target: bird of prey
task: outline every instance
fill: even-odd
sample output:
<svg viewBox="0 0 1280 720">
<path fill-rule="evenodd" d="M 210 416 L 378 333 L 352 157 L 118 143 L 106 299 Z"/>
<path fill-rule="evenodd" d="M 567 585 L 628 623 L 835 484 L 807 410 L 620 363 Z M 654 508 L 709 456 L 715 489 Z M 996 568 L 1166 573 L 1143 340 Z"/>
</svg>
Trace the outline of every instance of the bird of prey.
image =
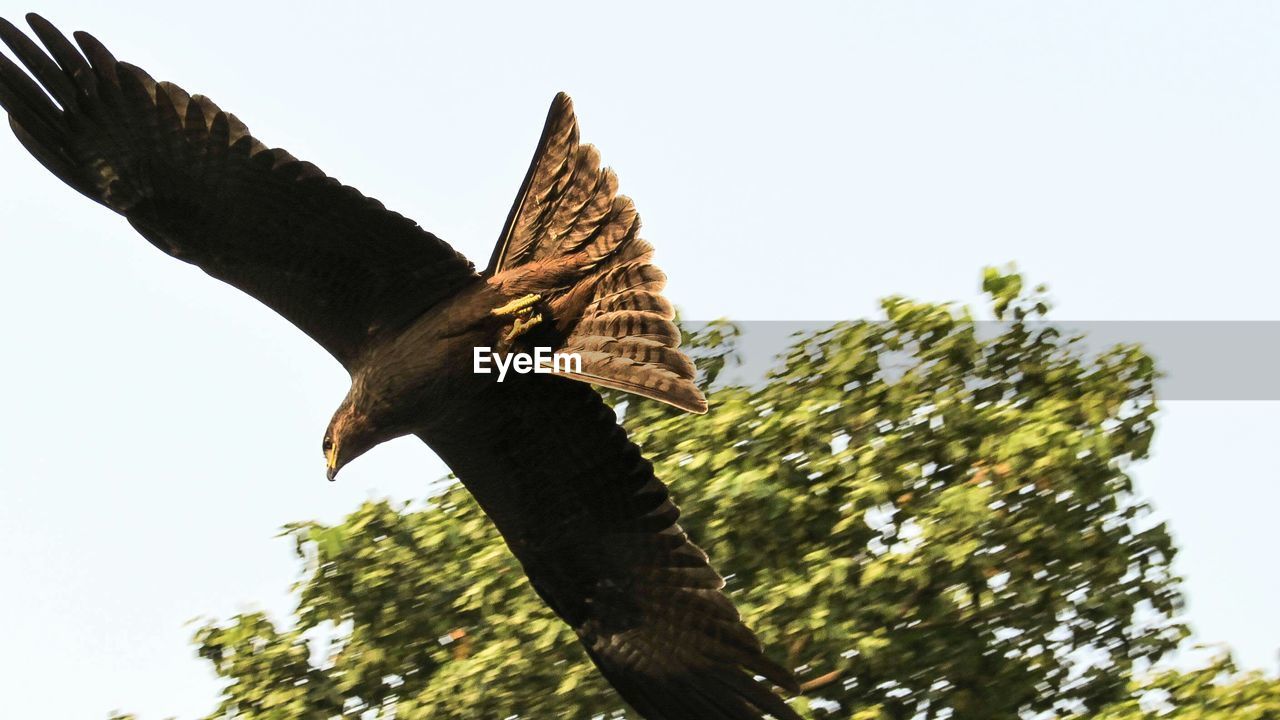
<svg viewBox="0 0 1280 720">
<path fill-rule="evenodd" d="M 563 93 L 554 99 L 536 152 L 486 270 L 478 273 L 467 259 L 420 226 L 284 151 L 263 145 L 232 113 L 117 59 L 93 36 L 77 32 L 74 44 L 39 15 L 26 18 L 43 47 L 2 19 L 0 37 L 26 71 L 0 53 L 0 102 L 20 143 L 46 168 L 77 191 L 116 212 L 156 247 L 251 295 L 308 334 L 348 370 L 352 384 L 323 436 L 329 479 L 347 463 L 384 441 L 413 433 L 440 455 L 491 518 L 542 599 L 575 631 L 601 673 L 633 708 L 649 720 L 799 720 L 772 686 L 797 691 L 791 673 L 769 659 L 724 593 L 722 579 L 677 524 L 678 511 L 666 488 L 591 383 L 631 392 L 696 413 L 707 410 L 662 290 L 665 277 L 651 262 L 652 247 L 639 237 L 639 216 L 592 145 L 582 144 L 571 102 Z M 580 366 L 497 379 L 473 371 L 474 348 L 491 347 L 504 354 L 542 346 L 580 355 Z"/>
</svg>

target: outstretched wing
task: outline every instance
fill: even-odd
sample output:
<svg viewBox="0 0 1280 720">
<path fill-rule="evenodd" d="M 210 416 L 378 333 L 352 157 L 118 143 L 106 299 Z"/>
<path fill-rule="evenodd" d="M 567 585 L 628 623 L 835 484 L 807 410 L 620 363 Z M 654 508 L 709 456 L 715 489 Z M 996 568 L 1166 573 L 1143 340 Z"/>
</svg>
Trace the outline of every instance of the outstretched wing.
<svg viewBox="0 0 1280 720">
<path fill-rule="evenodd" d="M 552 102 L 538 147 L 486 271 L 487 280 L 512 296 L 532 291 L 547 301 L 562 340 L 558 350 L 580 356 L 581 371 L 563 374 L 581 380 L 653 398 L 695 413 L 707 412 L 706 400 L 694 382 L 694 365 L 679 351 L 680 333 L 673 324 L 674 310 L 661 293 L 667 277 L 652 263 L 652 247 L 639 236 L 641 222 L 631 199 L 618 193 L 618 179 L 611 169 L 601 167 L 600 154 L 592 145 L 580 143 L 578 125 L 570 98 L 560 92 Z"/>
<path fill-rule="evenodd" d="M 618 424 L 614 413 L 591 387 L 554 376 L 529 374 L 488 386 L 487 394 L 474 400 L 473 411 L 422 437 L 452 469 L 496 524 L 539 594 L 577 633 L 593 661 L 621 696 L 648 720 L 757 720 L 768 713 L 779 720 L 800 719 L 758 675 L 794 692 L 791 674 L 767 658 L 722 589 L 724 582 L 676 523 L 679 512 L 652 467 Z"/>
<path fill-rule="evenodd" d="M 0 37 L 31 75 L 0 54 L 0 105 L 9 113 L 12 130 L 31 154 L 68 185 L 124 216 L 146 238 L 161 249 L 252 295 L 292 322 L 349 367 L 372 337 L 408 322 L 476 277 L 469 262 L 437 237 L 281 149 L 268 149 L 237 119 L 200 95 L 191 96 L 174 84 L 155 81 L 141 69 L 115 59 L 94 37 L 75 32 L 79 50 L 42 17 L 26 16 L 48 53 L 2 18 Z"/>
</svg>

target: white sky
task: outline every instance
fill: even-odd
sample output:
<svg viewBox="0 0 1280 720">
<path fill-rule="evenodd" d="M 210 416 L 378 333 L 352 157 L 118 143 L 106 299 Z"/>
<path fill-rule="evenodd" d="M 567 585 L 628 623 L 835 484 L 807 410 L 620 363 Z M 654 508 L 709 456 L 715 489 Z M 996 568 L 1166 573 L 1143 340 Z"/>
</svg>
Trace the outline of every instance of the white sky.
<svg viewBox="0 0 1280 720">
<path fill-rule="evenodd" d="M 929 300 L 976 300 L 980 266 L 1015 260 L 1032 280 L 1051 283 L 1060 319 L 1278 319 L 1274 280 L 1280 224 L 1280 6 L 1263 2 L 884 2 L 805 5 L 705 4 L 450 5 L 383 4 L 354 11 L 336 3 L 96 3 L 47 0 L 40 11 L 65 30 L 89 29 L 122 58 L 235 111 L 256 133 L 415 219 L 484 264 L 557 89 L 573 94 L 585 132 L 637 202 L 675 301 L 689 318 L 832 319 L 875 316 L 877 297 L 896 293 Z M 325 483 L 319 447 L 325 423 L 346 389 L 346 373 L 307 338 L 251 299 L 156 251 L 118 218 L 59 184 L 7 137 L 0 137 L 0 306 L 5 412 L 0 413 L 0 693 L 12 717 L 100 717 L 115 706 L 154 718 L 208 713 L 218 687 L 206 663 L 193 657 L 188 620 L 260 606 L 284 614 L 298 569 L 288 542 L 273 537 L 286 521 L 336 519 L 368 497 L 417 498 L 444 467 L 417 441 L 394 442 L 349 467 L 338 484 Z M 1280 424 L 1272 403 L 1167 403 L 1152 459 L 1136 470 L 1141 489 L 1174 527 L 1198 640 L 1232 643 L 1247 665 L 1274 670 L 1280 641 L 1273 522 L 1280 496 L 1271 453 Z M 0 14 L 17 22 L 28 7 L 0 0 Z"/>
</svg>

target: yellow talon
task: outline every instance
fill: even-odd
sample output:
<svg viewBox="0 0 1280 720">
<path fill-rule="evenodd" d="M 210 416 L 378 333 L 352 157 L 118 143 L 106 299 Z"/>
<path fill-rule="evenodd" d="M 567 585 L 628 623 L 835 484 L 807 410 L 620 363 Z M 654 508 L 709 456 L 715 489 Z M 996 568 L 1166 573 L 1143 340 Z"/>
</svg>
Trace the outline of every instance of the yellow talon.
<svg viewBox="0 0 1280 720">
<path fill-rule="evenodd" d="M 540 296 L 536 294 L 529 294 L 511 301 L 501 307 L 491 310 L 491 314 L 495 316 L 512 315 L 517 315 L 527 310 L 540 300 Z"/>
<path fill-rule="evenodd" d="M 513 341 L 518 337 L 537 325 L 542 322 L 543 318 L 541 314 L 534 314 L 527 318 L 517 318 L 504 338 L 504 342 L 509 343 Z"/>
</svg>

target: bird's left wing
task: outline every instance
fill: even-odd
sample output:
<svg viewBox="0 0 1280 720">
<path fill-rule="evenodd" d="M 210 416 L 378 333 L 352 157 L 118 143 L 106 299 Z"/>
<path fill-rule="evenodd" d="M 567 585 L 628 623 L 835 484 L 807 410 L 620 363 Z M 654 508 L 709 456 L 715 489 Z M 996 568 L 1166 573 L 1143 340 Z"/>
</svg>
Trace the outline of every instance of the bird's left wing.
<svg viewBox="0 0 1280 720">
<path fill-rule="evenodd" d="M 103 45 L 87 33 L 75 33 L 78 48 L 44 19 L 33 14 L 26 17 L 45 49 L 0 18 L 0 37 L 31 75 L 0 54 L 0 104 L 9 114 L 11 128 L 30 153 L 66 184 L 124 216 L 146 238 L 161 249 L 250 294 L 288 319 L 349 367 L 370 340 L 409 321 L 477 277 L 470 263 L 437 237 L 281 149 L 269 149 L 251 135 L 244 124 L 203 96 L 190 95 L 172 83 L 156 82 L 142 69 L 116 60 Z"/>
<path fill-rule="evenodd" d="M 451 468 L 498 527 L 540 596 L 575 630 L 595 664 L 624 699 L 649 720 L 757 720 L 767 713 L 779 720 L 800 720 L 761 677 L 794 691 L 792 675 L 764 655 L 760 645 L 722 589 L 725 583 L 677 524 L 679 512 L 664 486 L 598 393 L 585 384 L 550 375 L 529 374 L 488 385 L 469 411 L 421 436 Z"/>
</svg>

